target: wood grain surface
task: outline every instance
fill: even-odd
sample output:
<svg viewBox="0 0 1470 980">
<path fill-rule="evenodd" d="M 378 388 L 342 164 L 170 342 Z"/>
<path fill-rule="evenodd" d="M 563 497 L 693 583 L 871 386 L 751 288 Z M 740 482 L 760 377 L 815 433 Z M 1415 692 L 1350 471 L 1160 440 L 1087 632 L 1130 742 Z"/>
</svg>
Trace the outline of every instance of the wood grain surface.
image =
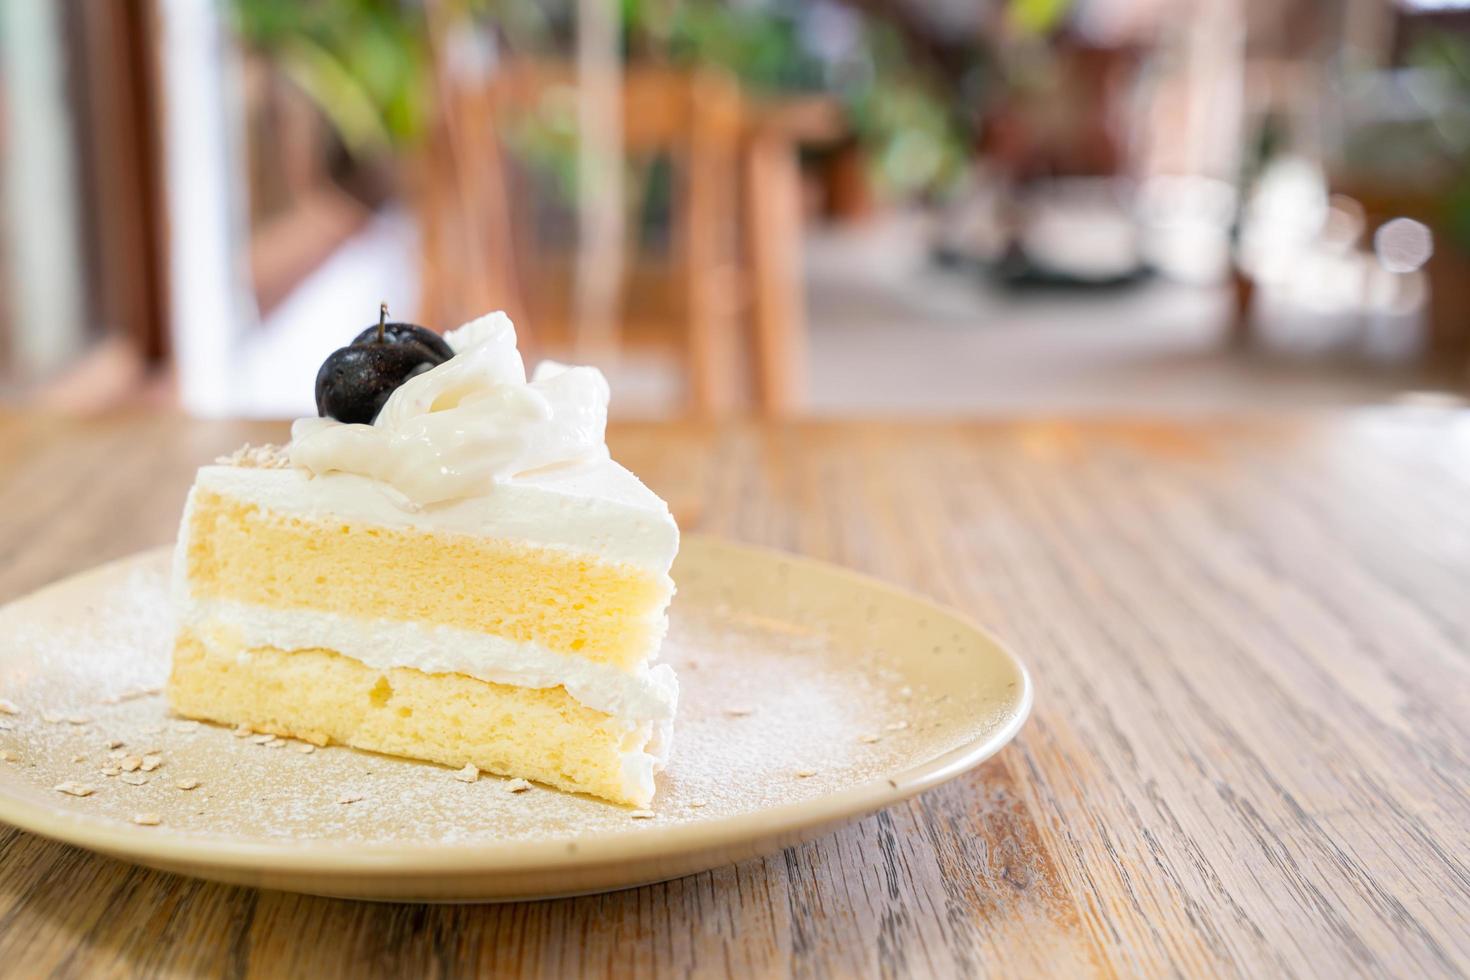
<svg viewBox="0 0 1470 980">
<path fill-rule="evenodd" d="M 910 586 L 968 611 L 1008 641 L 1030 665 L 1039 689 L 1035 715 L 1016 743 L 973 774 L 804 847 L 662 885 L 575 900 L 483 907 L 375 905 L 221 887 L 135 868 L 11 830 L 0 831 L 0 975 L 401 976 L 489 974 L 660 976 L 1457 976 L 1470 969 L 1470 415 L 1402 410 L 1271 421 L 1168 423 L 1046 421 L 984 424 L 801 423 L 772 427 L 615 427 L 612 449 L 670 501 L 684 525 L 818 556 Z M 280 438 L 283 428 L 142 417 L 85 424 L 0 414 L 0 598 L 170 538 L 193 467 L 244 440 Z"/>
</svg>

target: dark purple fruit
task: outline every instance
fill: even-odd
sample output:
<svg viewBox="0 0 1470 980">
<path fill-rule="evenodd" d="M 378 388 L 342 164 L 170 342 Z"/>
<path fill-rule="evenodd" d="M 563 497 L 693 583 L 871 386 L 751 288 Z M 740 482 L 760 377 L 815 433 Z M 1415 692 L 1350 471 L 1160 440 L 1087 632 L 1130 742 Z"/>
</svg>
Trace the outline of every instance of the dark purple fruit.
<svg viewBox="0 0 1470 980">
<path fill-rule="evenodd" d="M 319 414 L 342 422 L 371 424 L 392 392 L 410 378 L 450 359 L 455 353 L 440 335 L 423 327 L 407 323 L 387 323 L 388 304 L 382 303 L 379 322 L 361 332 L 350 345 L 334 352 L 321 364 L 316 381 L 316 400 Z"/>
<path fill-rule="evenodd" d="M 395 345 L 416 342 L 438 355 L 442 361 L 454 357 L 454 352 L 441 335 L 430 329 L 410 323 L 389 322 L 382 325 L 382 342 Z M 354 346 L 378 341 L 379 329 L 377 324 L 363 330 L 353 341 Z"/>
<path fill-rule="evenodd" d="M 416 341 L 401 343 L 371 343 L 356 344 L 336 350 L 323 362 L 316 379 L 316 401 L 319 414 L 346 423 L 372 423 L 392 392 L 409 379 L 430 369 L 443 361 L 437 352 Z"/>
</svg>

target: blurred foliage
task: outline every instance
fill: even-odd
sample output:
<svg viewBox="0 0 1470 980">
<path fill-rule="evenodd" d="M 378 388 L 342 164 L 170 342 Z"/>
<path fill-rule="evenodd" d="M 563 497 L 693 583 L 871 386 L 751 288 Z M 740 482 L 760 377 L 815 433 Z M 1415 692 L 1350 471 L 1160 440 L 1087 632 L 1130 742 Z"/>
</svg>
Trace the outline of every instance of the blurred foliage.
<svg viewBox="0 0 1470 980">
<path fill-rule="evenodd" d="M 1072 5 L 1072 0 L 1009 0 L 1007 10 L 1008 18 L 1013 25 L 1022 32 L 1033 35 L 1047 34 L 1057 28 Z"/>
<path fill-rule="evenodd" d="M 573 203 L 576 199 L 578 184 L 579 149 L 576 90 L 569 86 L 550 89 L 543 94 L 533 113 L 508 119 L 500 134 L 509 150 L 541 183 L 559 203 Z"/>
<path fill-rule="evenodd" d="M 1438 30 L 1412 44 L 1400 68 L 1389 71 L 1373 69 L 1348 79 L 1344 110 L 1345 126 L 1337 165 L 1357 179 L 1424 199 L 1434 212 L 1429 215 L 1441 235 L 1463 251 L 1470 252 L 1470 37 Z"/>
<path fill-rule="evenodd" d="M 968 107 L 956 96 L 945 97 L 941 84 L 913 68 L 898 36 L 883 24 L 873 24 L 867 30 L 867 50 L 873 71 L 857 75 L 860 81 L 844 87 L 842 94 L 859 139 L 870 155 L 879 186 L 902 197 L 927 192 L 943 193 L 963 176 L 971 158 L 974 139 Z"/>
<path fill-rule="evenodd" d="M 955 95 L 954 83 L 914 56 L 892 26 L 866 8 L 822 0 L 804 4 L 708 0 L 619 0 L 625 50 L 628 59 L 724 69 L 756 97 L 827 92 L 846 108 L 880 190 L 903 197 L 940 191 L 964 173 L 973 139 L 973 106 Z M 230 0 L 235 26 L 244 42 L 267 56 L 316 103 L 353 156 L 361 157 L 413 145 L 424 133 L 430 111 L 430 59 L 423 0 Z M 576 0 L 445 0 L 449 14 L 474 17 L 510 52 L 542 56 L 570 56 L 575 36 Z M 532 119 L 517 121 L 505 135 L 515 153 L 561 194 L 571 194 L 576 184 L 575 104 L 568 93 L 548 97 Z M 1070 0 L 1009 0 L 1015 16 L 1032 30 L 1045 30 Z"/>
<path fill-rule="evenodd" d="M 1470 37 L 1445 32 L 1433 35 L 1415 46 L 1409 56 L 1410 64 L 1431 74 L 1445 89 L 1450 110 L 1439 114 L 1434 121 L 1433 129 L 1451 176 L 1440 205 L 1442 229 L 1463 251 L 1470 252 Z"/>
<path fill-rule="evenodd" d="M 309 96 L 328 119 L 350 153 L 360 158 L 416 142 L 423 134 L 428 116 L 429 59 L 424 11 L 421 4 L 396 0 L 232 0 L 230 7 L 235 29 L 247 45 L 271 58 L 287 76 Z"/>
<path fill-rule="evenodd" d="M 648 57 L 686 65 L 720 68 L 738 77 L 747 90 L 764 95 L 819 90 L 823 84 L 823 66 L 803 44 L 798 22 L 792 11 L 772 6 L 744 5 L 698 0 L 673 6 L 638 0 L 623 0 L 624 39 L 631 58 Z"/>
<path fill-rule="evenodd" d="M 877 188 L 900 198 L 943 190 L 963 173 L 972 140 L 965 105 L 955 97 L 951 87 L 906 50 L 897 32 L 880 18 L 861 9 L 825 1 L 800 5 L 751 2 L 623 0 L 624 35 L 630 59 L 642 58 L 728 71 L 755 97 L 827 93 L 841 102 L 869 159 Z"/>
</svg>

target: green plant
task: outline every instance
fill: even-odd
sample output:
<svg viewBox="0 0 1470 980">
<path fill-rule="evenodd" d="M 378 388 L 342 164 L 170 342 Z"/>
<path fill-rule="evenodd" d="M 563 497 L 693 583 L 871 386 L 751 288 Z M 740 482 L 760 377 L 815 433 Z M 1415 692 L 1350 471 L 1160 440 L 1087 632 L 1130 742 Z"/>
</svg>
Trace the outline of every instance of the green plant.
<svg viewBox="0 0 1470 980">
<path fill-rule="evenodd" d="M 1410 63 L 1437 78 L 1448 94 L 1445 110 L 1436 116 L 1433 127 L 1437 154 L 1442 155 L 1449 178 L 1440 202 L 1441 230 L 1463 251 L 1470 252 L 1470 38 L 1458 34 L 1438 33 L 1415 46 L 1409 57 Z"/>
<path fill-rule="evenodd" d="M 423 134 L 427 119 L 429 55 L 423 7 L 416 3 L 393 0 L 232 0 L 231 11 L 236 32 L 248 45 L 268 56 L 323 112 L 349 152 L 358 157 L 373 155 L 416 142 Z"/>
<path fill-rule="evenodd" d="M 857 138 L 867 151 L 878 186 L 902 197 L 943 189 L 964 171 L 971 139 L 964 103 L 953 95 L 953 83 L 918 65 L 885 21 L 856 7 L 845 8 L 858 25 L 854 45 L 837 65 L 810 51 L 794 7 L 769 3 L 731 3 L 718 0 L 620 0 L 626 58 L 724 69 L 757 97 L 827 91 L 846 107 Z M 315 102 L 352 155 L 362 158 L 416 143 L 423 135 L 430 109 L 430 56 L 423 0 L 231 0 L 235 28 L 248 45 L 266 55 Z M 511 50 L 566 53 L 573 42 L 576 4 L 570 0 L 444 0 L 446 16 L 475 15 L 492 24 Z M 565 99 L 552 99 L 503 133 L 516 155 L 570 200 L 576 185 L 575 109 Z M 1070 0 L 1013 0 L 1030 26 L 1039 30 Z"/>
<path fill-rule="evenodd" d="M 1409 191 L 1429 204 L 1431 212 L 1423 216 L 1434 224 L 1442 239 L 1470 253 L 1470 37 L 1437 31 L 1414 44 L 1406 55 L 1403 68 L 1388 72 L 1374 69 L 1359 75 L 1347 75 L 1343 135 L 1335 163 L 1350 175 L 1401 191 Z"/>
<path fill-rule="evenodd" d="M 943 189 L 964 171 L 970 141 L 964 105 L 952 95 L 952 87 L 915 61 L 894 30 L 882 20 L 855 7 L 845 8 L 856 24 L 854 43 L 833 62 L 810 51 L 795 10 L 788 5 L 692 0 L 671 4 L 650 0 L 623 0 L 625 35 L 631 55 L 722 69 L 737 77 L 746 91 L 759 96 L 827 92 L 845 107 L 858 140 L 867 152 L 877 185 L 895 196 L 906 197 Z"/>
<path fill-rule="evenodd" d="M 801 43 L 798 24 L 789 11 L 770 6 L 744 5 L 698 0 L 680 3 L 665 11 L 655 4 L 629 0 L 623 5 L 625 32 L 631 56 L 642 54 L 682 64 L 722 68 L 738 78 L 749 92 L 773 94 L 818 90 L 823 84 L 822 66 Z"/>
<path fill-rule="evenodd" d="M 1021 30 L 1031 35 L 1042 35 L 1054 30 L 1060 23 L 1072 5 L 1072 0 L 1009 0 L 1008 9 L 1009 20 Z"/>
<path fill-rule="evenodd" d="M 914 65 L 895 33 L 883 24 L 869 24 L 865 32 L 865 51 L 873 71 L 858 76 L 862 80 L 839 90 L 856 133 L 869 156 L 877 185 L 895 196 L 906 197 L 948 190 L 964 173 L 970 157 L 971 136 L 963 102 L 953 95 L 943 96 L 943 84 Z"/>
</svg>

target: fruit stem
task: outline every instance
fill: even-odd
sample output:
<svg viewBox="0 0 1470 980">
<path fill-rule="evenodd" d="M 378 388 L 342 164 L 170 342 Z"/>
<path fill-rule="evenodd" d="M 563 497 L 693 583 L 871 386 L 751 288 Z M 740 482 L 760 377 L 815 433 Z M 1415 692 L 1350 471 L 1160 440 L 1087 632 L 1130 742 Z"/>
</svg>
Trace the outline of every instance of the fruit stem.
<svg viewBox="0 0 1470 980">
<path fill-rule="evenodd" d="M 388 314 L 388 305 L 385 301 L 380 303 L 380 318 L 377 333 L 377 343 L 384 343 L 386 318 Z"/>
</svg>

